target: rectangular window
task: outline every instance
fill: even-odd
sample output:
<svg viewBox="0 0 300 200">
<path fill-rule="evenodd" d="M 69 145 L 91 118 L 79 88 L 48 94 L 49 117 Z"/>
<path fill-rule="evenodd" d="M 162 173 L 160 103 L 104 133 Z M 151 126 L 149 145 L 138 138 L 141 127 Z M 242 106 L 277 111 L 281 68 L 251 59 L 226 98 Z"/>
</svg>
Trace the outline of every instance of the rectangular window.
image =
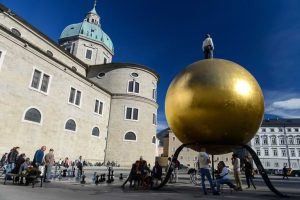
<svg viewBox="0 0 300 200">
<path fill-rule="evenodd" d="M 153 124 L 156 125 L 157 124 L 156 119 L 156 114 L 153 113 Z"/>
<path fill-rule="evenodd" d="M 261 154 L 259 149 L 257 149 L 256 152 L 259 157 Z"/>
<path fill-rule="evenodd" d="M 105 56 L 104 58 L 104 64 L 108 63 L 107 62 L 107 58 Z"/>
<path fill-rule="evenodd" d="M 128 92 L 140 93 L 139 92 L 139 83 L 134 80 L 133 81 L 129 81 L 128 86 Z"/>
<path fill-rule="evenodd" d="M 33 89 L 47 94 L 48 92 L 50 81 L 51 78 L 50 75 L 46 74 L 39 70 L 35 69 L 34 69 L 32 78 L 31 82 L 30 87 L 31 88 Z"/>
<path fill-rule="evenodd" d="M 156 100 L 156 94 L 157 96 L 156 89 L 153 89 L 152 92 L 152 99 Z"/>
<path fill-rule="evenodd" d="M 138 111 L 140 111 L 136 108 L 127 107 L 126 110 L 125 119 L 132 120 L 138 120 Z"/>
<path fill-rule="evenodd" d="M 296 154 L 294 149 L 289 150 L 291 151 L 291 157 L 296 157 Z"/>
<path fill-rule="evenodd" d="M 42 73 L 40 71 L 36 70 L 34 70 L 34 72 L 32 80 L 31 87 L 36 88 L 34 89 L 38 89 L 40 84 L 38 83 L 40 83 L 41 75 Z"/>
<path fill-rule="evenodd" d="M 69 103 L 79 106 L 80 106 L 81 100 L 81 91 L 77 90 L 76 89 L 71 87 L 71 89 L 69 99 Z"/>
<path fill-rule="evenodd" d="M 274 163 L 274 167 L 279 167 L 279 163 L 275 162 L 277 163 Z"/>
<path fill-rule="evenodd" d="M 262 132 L 266 132 L 266 129 L 264 128 L 262 128 Z"/>
<path fill-rule="evenodd" d="M 41 91 L 45 92 L 46 93 L 47 93 L 48 87 L 50 76 L 45 74 L 44 73 L 41 87 Z"/>
<path fill-rule="evenodd" d="M 172 139 L 174 142 L 176 138 L 173 136 Z"/>
<path fill-rule="evenodd" d="M 91 60 L 92 58 L 92 50 L 91 49 L 87 49 L 86 52 L 85 58 Z"/>
<path fill-rule="evenodd" d="M 95 104 L 94 112 L 101 115 L 103 114 L 103 102 L 101 102 L 101 101 L 96 99 Z"/>
<path fill-rule="evenodd" d="M 265 149 L 264 152 L 265 156 L 269 156 L 269 152 L 268 149 Z"/>
<path fill-rule="evenodd" d="M 138 120 L 138 109 L 134 108 L 133 111 L 133 120 Z"/>
<path fill-rule="evenodd" d="M 273 149 L 273 156 L 278 156 L 278 152 L 277 149 Z"/>
<path fill-rule="evenodd" d="M 297 128 L 294 129 L 295 132 L 299 132 L 299 129 Z"/>
<path fill-rule="evenodd" d="M 282 156 L 285 157 L 287 156 L 286 151 L 285 149 L 282 149 Z"/>
</svg>

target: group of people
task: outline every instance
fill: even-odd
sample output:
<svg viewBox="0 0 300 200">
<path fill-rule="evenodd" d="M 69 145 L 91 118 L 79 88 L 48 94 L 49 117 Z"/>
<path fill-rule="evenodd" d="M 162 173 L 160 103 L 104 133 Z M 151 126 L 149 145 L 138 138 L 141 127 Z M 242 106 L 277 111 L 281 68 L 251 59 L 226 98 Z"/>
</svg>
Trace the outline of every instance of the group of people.
<svg viewBox="0 0 300 200">
<path fill-rule="evenodd" d="M 162 168 L 156 160 L 155 164 L 151 171 L 150 168 L 150 164 L 147 164 L 147 161 L 143 160 L 142 156 L 141 158 L 134 163 L 133 163 L 128 177 L 122 185 L 123 189 L 128 181 L 130 182 L 130 187 L 132 187 L 136 189 L 140 186 L 141 186 L 146 189 L 153 186 L 154 182 L 157 186 L 158 182 L 158 181 L 162 179 Z"/>
<path fill-rule="evenodd" d="M 216 179 L 215 183 L 213 182 L 212 177 L 210 173 L 210 168 L 209 164 L 211 163 L 209 155 L 206 153 L 204 149 L 200 150 L 198 158 L 199 172 L 201 176 L 201 182 L 203 191 L 205 195 L 207 195 L 207 191 L 205 183 L 205 181 L 206 177 L 209 182 L 211 188 L 214 195 L 219 195 L 220 193 L 220 186 L 224 184 L 225 184 L 237 191 L 242 191 L 242 184 L 240 176 L 241 171 L 241 167 L 240 160 L 237 154 L 232 154 L 232 159 L 233 171 L 236 185 L 233 184 L 230 177 L 229 170 L 226 166 L 224 162 L 225 161 L 220 161 L 217 166 L 216 175 Z M 245 157 L 243 168 L 244 166 L 244 169 L 248 188 L 250 188 L 250 182 L 254 188 L 255 190 L 256 188 L 252 179 L 253 177 L 253 168 L 251 162 L 250 162 L 248 157 Z"/>
<path fill-rule="evenodd" d="M 23 153 L 19 154 L 20 147 L 13 147 L 9 153 L 5 153 L 2 157 L 0 161 L 0 167 L 5 169 L 5 173 L 23 175 L 19 177 L 29 177 L 33 175 L 44 175 L 44 182 L 50 182 L 51 176 L 52 167 L 56 164 L 54 156 L 54 149 L 50 148 L 49 152 L 45 154 L 46 146 L 42 146 L 41 148 L 36 151 L 32 160 Z M 72 162 L 66 157 L 64 161 L 57 163 L 59 167 L 63 166 L 66 171 L 70 166 L 77 166 L 78 172 L 76 176 L 81 177 L 83 170 L 83 161 L 81 155 L 76 162 Z M 30 180 L 25 178 L 27 183 L 24 183 L 28 185 Z M 22 178 L 19 184 L 24 184 Z"/>
</svg>

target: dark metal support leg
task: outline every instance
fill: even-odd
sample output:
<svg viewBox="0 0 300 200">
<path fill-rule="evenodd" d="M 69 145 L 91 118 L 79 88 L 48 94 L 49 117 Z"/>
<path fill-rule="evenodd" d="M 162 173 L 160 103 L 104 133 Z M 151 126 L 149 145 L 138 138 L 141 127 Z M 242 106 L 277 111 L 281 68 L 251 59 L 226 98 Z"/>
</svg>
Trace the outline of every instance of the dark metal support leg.
<svg viewBox="0 0 300 200">
<path fill-rule="evenodd" d="M 191 144 L 183 144 L 179 147 L 178 147 L 174 154 L 170 164 L 168 167 L 168 170 L 166 176 L 162 181 L 157 187 L 153 187 L 152 189 L 160 189 L 162 187 L 168 182 L 171 175 L 175 167 L 175 164 L 179 154 L 183 148 Z"/>
<path fill-rule="evenodd" d="M 270 190 L 277 195 L 281 197 L 288 197 L 288 196 L 283 194 L 276 189 L 271 182 L 266 172 L 261 163 L 259 158 L 256 153 L 251 147 L 247 145 L 243 145 L 243 146 L 251 155 L 257 167 L 259 172 L 261 175 L 264 181 Z"/>
</svg>

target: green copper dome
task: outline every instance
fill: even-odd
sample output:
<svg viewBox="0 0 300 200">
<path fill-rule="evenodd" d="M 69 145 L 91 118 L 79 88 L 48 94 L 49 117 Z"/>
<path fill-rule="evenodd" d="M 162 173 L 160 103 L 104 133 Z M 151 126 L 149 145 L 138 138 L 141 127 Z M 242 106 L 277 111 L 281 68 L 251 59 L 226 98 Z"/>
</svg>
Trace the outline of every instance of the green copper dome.
<svg viewBox="0 0 300 200">
<path fill-rule="evenodd" d="M 111 40 L 107 34 L 101 29 L 100 20 L 100 16 L 97 14 L 96 9 L 96 5 L 97 1 L 95 0 L 93 9 L 87 13 L 83 22 L 75 24 L 72 24 L 66 27 L 63 31 L 60 36 L 60 40 L 65 39 L 70 37 L 79 36 L 89 39 L 96 42 L 101 43 L 108 49 L 110 50 L 113 55 L 114 53 L 114 49 L 113 44 Z"/>
<path fill-rule="evenodd" d="M 62 39 L 75 36 L 81 36 L 94 41 L 102 43 L 110 50 L 114 53 L 114 49 L 113 44 L 109 36 L 101 29 L 99 25 L 94 24 L 90 23 L 85 20 L 86 21 L 84 21 L 80 23 L 68 25 L 63 31 L 60 36 L 60 39 Z"/>
</svg>

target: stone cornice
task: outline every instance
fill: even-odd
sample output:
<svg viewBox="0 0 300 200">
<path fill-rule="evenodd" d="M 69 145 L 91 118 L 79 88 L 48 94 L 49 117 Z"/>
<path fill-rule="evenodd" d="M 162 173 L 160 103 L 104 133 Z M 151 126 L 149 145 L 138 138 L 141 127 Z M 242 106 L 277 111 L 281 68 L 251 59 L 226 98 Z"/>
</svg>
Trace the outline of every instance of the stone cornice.
<svg viewBox="0 0 300 200">
<path fill-rule="evenodd" d="M 117 94 L 113 94 L 111 95 L 112 99 L 122 99 L 131 100 L 138 101 L 150 104 L 154 106 L 156 108 L 158 108 L 158 104 L 153 100 L 140 96 L 129 94 L 123 94 L 119 93 Z"/>
</svg>

